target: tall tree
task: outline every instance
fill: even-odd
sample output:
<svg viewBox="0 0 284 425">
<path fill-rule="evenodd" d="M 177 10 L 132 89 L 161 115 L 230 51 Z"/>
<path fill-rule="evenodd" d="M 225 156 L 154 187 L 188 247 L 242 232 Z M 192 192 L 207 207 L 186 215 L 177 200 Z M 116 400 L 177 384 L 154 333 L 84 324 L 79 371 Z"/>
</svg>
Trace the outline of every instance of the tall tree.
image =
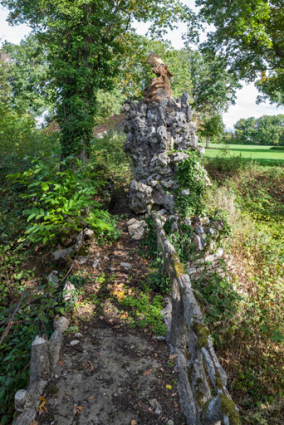
<svg viewBox="0 0 284 425">
<path fill-rule="evenodd" d="M 205 56 L 197 51 L 188 51 L 188 66 L 191 76 L 191 84 L 192 104 L 197 114 L 197 119 L 200 135 L 206 137 L 206 147 L 209 147 L 210 137 L 218 136 L 223 132 L 224 128 L 221 115 L 227 110 L 230 104 L 235 104 L 236 94 L 237 88 L 241 87 L 238 81 L 236 74 L 227 70 L 226 63 L 223 57 L 217 55 Z"/>
<path fill-rule="evenodd" d="M 10 43 L 6 41 L 2 46 L 2 50 L 9 59 L 9 77 L 8 82 L 11 89 L 10 105 L 18 112 L 25 111 L 37 116 L 46 110 L 52 108 L 51 96 L 52 90 L 49 86 L 48 81 L 48 72 L 47 51 L 42 49 L 34 35 L 30 35 L 18 44 Z"/>
<path fill-rule="evenodd" d="M 216 114 L 211 116 L 206 117 L 200 125 L 198 133 L 202 136 L 206 137 L 206 148 L 210 148 L 209 147 L 210 138 L 213 137 L 221 136 L 224 132 L 225 126 L 223 122 L 222 117 L 221 115 Z"/>
<path fill-rule="evenodd" d="M 136 100 L 143 97 L 143 91 L 153 77 L 152 68 L 147 62 L 148 55 L 152 52 L 158 53 L 174 75 L 171 79 L 171 87 L 175 98 L 180 97 L 186 90 L 191 91 L 191 76 L 188 64 L 188 51 L 184 49 L 180 50 L 174 49 L 170 42 L 150 39 L 133 33 L 127 35 L 128 50 L 117 56 L 117 60 L 119 65 L 119 74 L 114 77 L 114 83 L 115 87 L 112 91 L 104 90 L 100 90 L 98 94 L 98 105 L 97 116 L 102 117 L 107 117 L 119 111 L 123 103 L 127 99 Z"/>
<path fill-rule="evenodd" d="M 215 30 L 211 31 L 212 25 L 207 33 L 207 41 L 201 44 L 201 50 L 213 55 L 217 52 L 224 54 L 231 69 L 238 73 L 240 77 L 250 81 L 257 80 L 257 86 L 262 94 L 257 101 L 261 101 L 266 98 L 280 105 L 284 105 L 284 0 L 196 0 L 196 5 L 201 8 L 198 15 L 199 19 L 199 29 L 205 23 L 214 25 Z M 189 27 L 196 26 L 196 20 L 189 21 Z"/>
<path fill-rule="evenodd" d="M 49 81 L 53 83 L 55 88 L 56 117 L 61 129 L 60 133 L 63 157 L 74 155 L 86 159 L 90 151 L 90 141 L 94 125 L 94 118 L 96 110 L 96 94 L 99 89 L 109 89 L 113 87 L 113 78 L 118 72 L 117 54 L 127 50 L 126 36 L 131 30 L 131 24 L 134 19 L 141 21 L 151 20 L 153 30 L 160 28 L 161 32 L 167 25 L 173 26 L 176 21 L 188 17 L 188 11 L 179 0 L 121 0 L 35 0 L 31 2 L 24 0 L 1 0 L 2 4 L 10 9 L 9 22 L 16 23 L 25 22 L 32 26 L 40 41 L 49 47 L 48 59 L 50 64 L 50 74 Z"/>
</svg>

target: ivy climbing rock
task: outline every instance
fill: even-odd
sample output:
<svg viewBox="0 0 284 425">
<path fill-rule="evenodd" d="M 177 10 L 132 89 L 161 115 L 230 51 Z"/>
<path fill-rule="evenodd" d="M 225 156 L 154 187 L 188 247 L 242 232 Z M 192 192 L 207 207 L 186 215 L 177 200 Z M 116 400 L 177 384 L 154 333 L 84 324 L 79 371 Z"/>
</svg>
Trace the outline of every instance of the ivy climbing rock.
<svg viewBox="0 0 284 425">
<path fill-rule="evenodd" d="M 124 147 L 131 159 L 134 179 L 130 184 L 129 201 L 130 208 L 137 214 L 150 212 L 153 208 L 157 210 L 163 208 L 172 214 L 174 213 L 175 197 L 174 191 L 178 188 L 178 183 L 174 176 L 178 169 L 180 163 L 188 157 L 187 151 L 196 151 L 204 154 L 204 148 L 198 142 L 195 123 L 191 121 L 192 115 L 189 103 L 189 93 L 186 93 L 176 100 L 172 98 L 164 99 L 160 103 L 154 102 L 146 103 L 142 100 L 135 102 L 126 103 L 124 107 L 126 113 L 125 128 L 127 135 Z M 189 192 L 184 196 L 191 196 Z M 196 181 L 200 180 L 197 174 Z M 205 171 L 202 167 L 203 175 Z"/>
</svg>

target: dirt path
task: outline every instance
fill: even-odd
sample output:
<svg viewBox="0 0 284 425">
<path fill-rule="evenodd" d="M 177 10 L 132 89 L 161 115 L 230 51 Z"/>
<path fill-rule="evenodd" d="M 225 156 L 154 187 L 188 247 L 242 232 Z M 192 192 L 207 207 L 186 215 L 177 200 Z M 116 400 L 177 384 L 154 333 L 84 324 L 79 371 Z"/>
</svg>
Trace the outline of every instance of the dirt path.
<svg viewBox="0 0 284 425">
<path fill-rule="evenodd" d="M 40 425 L 69 425 L 73 424 L 86 425 L 150 425 L 158 424 L 179 425 L 185 424 L 185 419 L 181 412 L 178 399 L 176 376 L 173 369 L 174 361 L 165 340 L 154 335 L 149 328 L 143 329 L 130 329 L 128 325 L 128 311 L 120 306 L 118 301 L 110 295 L 110 289 L 116 283 L 128 288 L 139 288 L 150 270 L 146 260 L 138 254 L 139 243 L 132 240 L 126 229 L 127 217 L 118 224 L 122 234 L 118 241 L 110 247 L 99 247 L 92 244 L 86 257 L 79 257 L 76 263 L 75 272 L 77 276 L 90 276 L 79 296 L 79 304 L 72 318 L 73 331 L 66 334 L 55 376 L 50 381 L 43 395 L 44 399 L 35 421 Z M 120 263 L 129 263 L 131 267 L 125 267 Z"/>
</svg>

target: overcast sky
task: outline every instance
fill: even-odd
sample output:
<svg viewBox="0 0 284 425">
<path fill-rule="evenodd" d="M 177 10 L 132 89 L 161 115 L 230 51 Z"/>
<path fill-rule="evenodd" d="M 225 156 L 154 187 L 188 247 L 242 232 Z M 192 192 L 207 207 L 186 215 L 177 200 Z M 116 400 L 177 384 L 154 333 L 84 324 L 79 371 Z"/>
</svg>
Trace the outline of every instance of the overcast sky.
<svg viewBox="0 0 284 425">
<path fill-rule="evenodd" d="M 257 117 L 264 115 L 284 114 L 284 107 L 278 108 L 268 103 L 263 103 L 259 105 L 256 105 L 255 100 L 257 95 L 257 91 L 253 84 L 243 86 L 245 87 L 238 91 L 236 105 L 230 106 L 228 112 L 223 115 L 223 118 L 227 129 L 233 129 L 233 125 L 241 118 L 247 118 L 252 116 Z M 7 40 L 10 42 L 18 44 L 24 36 L 28 34 L 30 30 L 27 25 L 9 26 L 6 21 L 8 13 L 4 8 L 0 6 L 0 40 Z M 179 25 L 179 28 L 173 32 L 169 32 L 167 37 L 172 43 L 175 48 L 178 49 L 183 47 L 182 34 L 186 29 L 186 25 Z M 142 35 L 145 35 L 148 27 L 144 24 L 137 24 L 137 32 Z M 185 4 L 194 9 L 195 0 L 184 0 Z"/>
</svg>

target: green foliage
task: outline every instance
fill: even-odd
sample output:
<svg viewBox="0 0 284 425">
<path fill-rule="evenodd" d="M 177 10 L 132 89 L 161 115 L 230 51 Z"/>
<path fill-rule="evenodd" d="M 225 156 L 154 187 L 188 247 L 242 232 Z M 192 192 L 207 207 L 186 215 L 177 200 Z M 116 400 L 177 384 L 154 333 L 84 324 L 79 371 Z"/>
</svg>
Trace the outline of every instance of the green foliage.
<svg viewBox="0 0 284 425">
<path fill-rule="evenodd" d="M 225 127 L 221 116 L 217 114 L 213 115 L 208 114 L 210 115 L 205 116 L 203 120 L 200 124 L 199 130 L 198 133 L 200 136 L 206 137 L 206 148 L 210 147 L 209 146 L 209 138 L 212 137 L 216 137 L 222 135 Z"/>
<path fill-rule="evenodd" d="M 215 157 L 209 158 L 205 158 L 204 165 L 209 174 L 209 176 L 218 180 L 218 176 L 224 178 L 224 176 L 232 176 L 238 174 L 242 170 L 249 166 L 241 154 L 237 155 L 232 155 L 229 147 L 225 145 Z"/>
<path fill-rule="evenodd" d="M 168 236 L 169 240 L 174 246 L 178 256 L 182 263 L 185 263 L 190 260 L 195 249 L 194 245 L 192 241 L 193 231 L 192 227 L 182 223 L 179 226 L 179 231 L 173 233 L 171 229 L 171 220 L 168 220 L 165 225 L 164 228 Z"/>
<path fill-rule="evenodd" d="M 133 19 L 144 22 L 151 18 L 153 25 L 153 29 L 169 26 L 174 22 L 185 17 L 187 9 L 177 0 L 173 1 L 163 0 L 158 4 L 153 0 L 146 0 L 142 3 L 136 0 L 129 0 L 115 3 L 109 0 L 77 0 L 70 3 L 68 0 L 37 0 L 28 4 L 20 0 L 1 0 L 2 4 L 10 9 L 9 21 L 13 23 L 26 23 L 32 26 L 40 41 L 48 49 L 49 75 L 48 80 L 53 90 L 53 101 L 55 105 L 56 119 L 60 127 L 60 137 L 63 158 L 70 156 L 77 156 L 88 157 L 90 153 L 90 143 L 95 122 L 96 104 L 96 95 L 98 90 L 113 89 L 113 77 L 118 74 L 118 56 L 128 50 L 127 41 L 127 36 L 131 30 L 131 23 Z"/>
<path fill-rule="evenodd" d="M 169 275 L 165 276 L 163 276 L 161 272 L 161 268 L 162 264 L 160 264 L 160 266 L 156 271 L 152 272 L 148 278 L 147 279 L 147 283 L 151 289 L 152 288 L 155 291 L 165 294 L 170 294 L 171 290 L 171 282 L 170 277 Z"/>
<path fill-rule="evenodd" d="M 11 91 L 9 98 L 9 104 L 13 110 L 20 114 L 24 111 L 34 116 L 38 116 L 47 110 L 51 112 L 52 108 L 51 97 L 52 89 L 48 80 L 48 72 L 47 51 L 43 49 L 34 35 L 30 35 L 17 44 L 4 42 L 1 49 L 8 59 L 9 69 L 9 77 L 8 81 Z"/>
<path fill-rule="evenodd" d="M 175 190 L 176 195 L 175 206 L 176 212 L 182 217 L 180 218 L 190 217 L 194 215 L 200 215 L 202 211 L 202 204 L 201 200 L 206 188 L 205 179 L 205 172 L 201 165 L 201 154 L 196 151 L 187 151 L 188 158 L 184 159 L 179 165 L 178 170 L 175 177 L 179 184 L 179 188 Z M 189 189 L 190 195 L 183 195 L 181 191 Z"/>
<path fill-rule="evenodd" d="M 230 335 L 234 334 L 239 320 L 237 314 L 241 306 L 242 298 L 234 288 L 234 285 L 225 278 L 223 278 L 217 273 L 209 273 L 208 271 L 203 273 L 201 278 L 192 282 L 196 297 L 199 303 L 205 312 L 204 319 L 209 328 L 214 339 L 214 344 L 220 347 L 220 336 L 229 333 Z"/>
<path fill-rule="evenodd" d="M 251 406 L 270 405 L 269 424 L 272 419 L 276 423 L 284 418 L 277 401 L 283 394 L 283 374 L 284 330 L 282 325 L 284 312 L 283 261 L 283 207 L 284 183 L 283 170 L 279 167 L 269 167 L 249 166 L 228 179 L 222 178 L 222 187 L 213 186 L 206 200 L 207 205 L 221 206 L 228 210 L 233 236 L 227 245 L 234 257 L 237 268 L 236 272 L 240 277 L 238 282 L 227 282 L 223 280 L 219 294 L 213 295 L 220 285 L 219 281 L 206 281 L 204 286 L 202 278 L 198 283 L 198 294 L 206 312 L 214 305 L 212 314 L 216 316 L 209 325 L 213 331 L 220 354 L 230 352 L 233 343 L 242 350 L 234 349 L 235 366 L 230 370 L 233 375 L 232 395 L 236 394 L 239 399 L 238 403 L 242 408 L 246 422 L 255 424 L 262 423 L 262 418 L 269 418 L 263 409 L 251 410 Z"/>
<path fill-rule="evenodd" d="M 98 90 L 96 99 L 97 99 L 96 119 L 103 122 L 107 118 L 113 115 L 116 115 L 120 113 L 123 103 L 123 98 L 120 90 L 117 87 L 110 91 L 102 90 Z"/>
<path fill-rule="evenodd" d="M 101 138 L 93 138 L 91 146 L 91 157 L 96 163 L 96 167 L 99 178 L 103 180 L 106 179 L 111 180 L 114 184 L 116 188 L 121 188 L 130 183 L 131 176 L 129 156 L 123 151 L 123 147 L 125 139 L 125 135 L 124 135 L 114 133 L 105 135 Z"/>
<path fill-rule="evenodd" d="M 235 143 L 246 144 L 274 145 L 284 145 L 284 115 L 278 114 L 280 115 L 265 115 L 258 118 L 251 117 L 246 119 L 241 119 L 234 125 L 235 131 L 235 138 L 234 136 Z"/>
<path fill-rule="evenodd" d="M 283 104 L 284 87 L 283 83 L 284 45 L 284 22 L 283 3 L 278 0 L 253 0 L 247 1 L 237 0 L 233 2 L 220 0 L 196 0 L 196 6 L 200 7 L 198 15 L 199 21 L 197 25 L 200 29 L 201 23 L 210 23 L 215 29 L 207 31 L 207 40 L 201 44 L 201 50 L 213 55 L 221 50 L 225 56 L 231 71 L 235 72 L 242 78 L 252 81 L 259 77 L 260 72 L 262 77 L 257 81 L 257 87 L 263 94 L 258 100 L 268 99 L 279 104 Z M 197 20 L 189 21 L 189 27 L 196 27 Z M 193 34 L 193 28 L 190 29 L 189 35 Z"/>
<path fill-rule="evenodd" d="M 130 308 L 130 314 L 134 320 L 130 321 L 130 325 L 134 327 L 139 327 L 143 329 L 149 326 L 153 332 L 158 335 L 167 335 L 167 327 L 163 322 L 163 318 L 160 312 L 163 307 L 164 298 L 160 295 L 156 295 L 151 300 L 150 295 L 145 293 L 141 292 L 135 295 L 127 296 L 122 300 L 120 302 L 121 304 Z"/>
<path fill-rule="evenodd" d="M 105 211 L 99 210 L 100 204 L 94 198 L 103 182 L 97 183 L 95 166 L 90 162 L 83 164 L 77 159 L 76 165 L 79 169 L 75 170 L 69 168 L 64 171 L 60 171 L 57 164 L 52 162 L 54 155 L 49 158 L 31 159 L 33 166 L 22 174 L 19 172 L 9 176 L 16 183 L 23 186 L 26 191 L 19 196 L 28 200 L 29 209 L 24 210 L 23 213 L 28 216 L 26 232 L 28 239 L 36 243 L 41 242 L 44 244 L 55 240 L 59 236 L 70 235 L 86 226 L 92 228 L 98 233 L 103 233 L 107 236 L 114 235 L 114 228 L 109 224 L 109 214 Z M 66 160 L 60 163 L 61 167 L 66 165 Z"/>
<path fill-rule="evenodd" d="M 188 64 L 192 80 L 192 88 L 193 106 L 196 111 L 204 117 L 217 115 L 228 109 L 229 104 L 235 104 L 236 94 L 236 89 L 241 88 L 234 74 L 228 72 L 226 64 L 222 56 L 214 55 L 209 56 L 203 55 L 198 51 L 194 51 L 188 50 Z"/>
</svg>

